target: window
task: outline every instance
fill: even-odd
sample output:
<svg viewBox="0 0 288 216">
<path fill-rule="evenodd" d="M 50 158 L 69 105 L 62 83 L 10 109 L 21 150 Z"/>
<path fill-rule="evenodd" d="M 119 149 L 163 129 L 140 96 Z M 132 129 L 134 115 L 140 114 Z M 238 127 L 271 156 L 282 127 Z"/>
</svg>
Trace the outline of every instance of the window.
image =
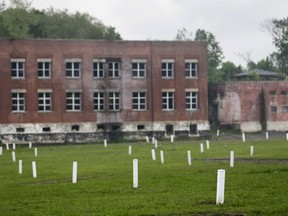
<svg viewBox="0 0 288 216">
<path fill-rule="evenodd" d="M 281 91 L 281 95 L 284 96 L 288 96 L 288 91 Z"/>
<path fill-rule="evenodd" d="M 192 60 L 185 60 L 185 77 L 188 78 L 197 78 L 198 75 L 197 74 L 198 64 L 198 60 L 194 59 L 190 59 Z"/>
<path fill-rule="evenodd" d="M 51 96 L 51 92 L 38 92 L 38 110 L 42 112 L 44 112 L 51 111 L 52 109 Z"/>
<path fill-rule="evenodd" d="M 145 130 L 145 125 L 137 125 L 137 130 Z"/>
<path fill-rule="evenodd" d="M 67 92 L 66 95 L 66 107 L 67 111 L 81 111 L 81 93 L 79 92 Z"/>
<path fill-rule="evenodd" d="M 69 78 L 79 78 L 81 73 L 81 61 L 80 59 L 78 60 L 66 60 L 66 64 L 65 62 L 66 68 L 66 77 Z"/>
<path fill-rule="evenodd" d="M 25 59 L 11 59 L 11 77 L 14 78 L 24 78 L 25 76 Z"/>
<path fill-rule="evenodd" d="M 173 78 L 174 76 L 174 60 L 162 60 L 162 78 Z"/>
<path fill-rule="evenodd" d="M 109 92 L 109 110 L 114 111 L 119 111 L 120 109 L 120 93 L 118 92 Z"/>
<path fill-rule="evenodd" d="M 186 91 L 186 99 L 185 97 L 186 101 L 185 99 L 186 103 L 186 110 L 197 110 L 198 108 L 198 92 L 194 91 Z"/>
<path fill-rule="evenodd" d="M 198 134 L 198 129 L 197 124 L 190 124 L 190 134 L 193 135 Z"/>
<path fill-rule="evenodd" d="M 288 105 L 284 105 L 286 106 L 282 106 L 282 112 L 288 112 Z"/>
<path fill-rule="evenodd" d="M 16 128 L 16 132 L 19 133 L 24 133 L 25 132 L 25 128 L 19 127 L 21 128 Z"/>
<path fill-rule="evenodd" d="M 93 96 L 94 110 L 97 111 L 104 111 L 105 106 L 105 102 L 104 98 L 105 94 L 104 92 L 94 92 Z"/>
<path fill-rule="evenodd" d="M 146 92 L 132 92 L 132 109 L 135 110 L 146 110 Z"/>
<path fill-rule="evenodd" d="M 12 112 L 24 112 L 25 110 L 25 92 L 12 92 Z"/>
<path fill-rule="evenodd" d="M 274 90 L 275 91 L 271 91 L 269 92 L 270 96 L 275 96 L 276 95 L 276 91 Z"/>
<path fill-rule="evenodd" d="M 93 62 L 93 77 L 98 78 L 104 78 L 104 67 L 105 59 L 94 59 Z"/>
<path fill-rule="evenodd" d="M 270 106 L 270 111 L 273 112 L 277 112 L 277 106 Z"/>
<path fill-rule="evenodd" d="M 173 135 L 174 133 L 174 126 L 170 124 L 169 124 L 167 125 L 166 126 L 166 135 Z"/>
<path fill-rule="evenodd" d="M 80 126 L 78 125 L 72 125 L 71 127 L 71 131 L 80 131 Z"/>
<path fill-rule="evenodd" d="M 43 127 L 42 130 L 42 132 L 51 132 L 51 128 L 49 127 Z"/>
<path fill-rule="evenodd" d="M 136 60 L 138 59 L 133 59 L 132 62 L 132 77 L 135 78 L 145 78 L 146 76 L 146 63 L 147 61 L 145 59 L 141 60 L 142 59 Z"/>
<path fill-rule="evenodd" d="M 38 64 L 38 78 L 51 78 L 51 60 L 49 59 L 39 59 L 37 60 Z"/>
<path fill-rule="evenodd" d="M 162 92 L 162 110 L 174 110 L 174 92 Z"/>
<path fill-rule="evenodd" d="M 114 61 L 108 63 L 108 67 L 109 77 L 114 78 L 118 78 L 120 75 L 120 62 L 112 62 Z"/>
</svg>

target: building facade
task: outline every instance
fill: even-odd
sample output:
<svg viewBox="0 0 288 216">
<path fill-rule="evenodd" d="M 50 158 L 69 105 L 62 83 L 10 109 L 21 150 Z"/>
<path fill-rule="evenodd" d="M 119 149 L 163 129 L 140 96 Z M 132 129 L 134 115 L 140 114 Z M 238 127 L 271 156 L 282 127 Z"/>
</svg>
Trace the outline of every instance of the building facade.
<svg viewBox="0 0 288 216">
<path fill-rule="evenodd" d="M 4 138 L 36 141 L 41 142 L 93 141 L 105 137 L 109 139 L 122 137 L 133 138 L 140 138 L 147 135 L 151 136 L 155 135 L 163 137 L 173 134 L 177 136 L 183 136 L 198 135 L 203 131 L 209 130 L 208 114 L 207 59 L 207 44 L 202 42 L 128 41 L 63 40 L 0 40 L 0 132 Z"/>
<path fill-rule="evenodd" d="M 272 131 L 288 131 L 288 81 L 246 81 L 244 82 L 231 82 L 210 87 L 209 94 L 210 120 L 215 123 L 216 122 L 222 126 L 231 126 L 246 132 L 254 132 L 263 130 Z"/>
</svg>

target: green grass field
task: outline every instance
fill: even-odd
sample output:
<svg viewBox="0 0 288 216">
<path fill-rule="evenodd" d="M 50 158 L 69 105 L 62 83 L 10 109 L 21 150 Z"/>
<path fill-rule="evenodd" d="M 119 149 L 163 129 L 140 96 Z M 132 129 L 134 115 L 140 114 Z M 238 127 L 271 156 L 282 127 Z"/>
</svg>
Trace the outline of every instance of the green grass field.
<svg viewBox="0 0 288 216">
<path fill-rule="evenodd" d="M 3 144 L 3 154 L 0 158 L 0 216 L 19 215 L 112 215 L 288 215 L 288 141 L 282 140 L 241 141 L 215 140 L 210 141 L 210 149 L 207 151 L 205 141 L 187 140 L 180 141 L 176 140 L 173 144 L 167 141 L 159 141 L 159 146 L 156 150 L 157 161 L 153 161 L 151 155 L 152 143 L 136 142 L 108 144 L 106 149 L 102 143 L 84 145 L 38 146 L 38 156 L 34 157 L 34 146 L 30 150 L 27 145 L 18 145 L 15 151 L 17 162 L 12 162 L 12 145 L 8 151 Z M 221 205 L 216 205 L 216 185 L 218 169 L 226 169 L 225 202 Z M 133 189 L 133 159 L 138 159 L 139 167 L 139 185 L 138 189 Z M 72 184 L 72 161 L 78 161 L 78 180 L 77 184 Z M 235 160 L 234 167 L 230 169 L 229 156 L 232 149 L 235 153 Z M 32 178 L 32 160 L 37 162 L 37 178 Z M 18 160 L 23 160 L 23 174 L 18 174 Z M 188 166 L 187 153 L 189 149 L 192 154 L 192 165 Z M 159 151 L 164 150 L 165 163 L 161 164 Z M 254 157 L 250 156 L 250 145 L 254 145 Z M 200 142 L 204 143 L 204 153 L 200 153 Z M 132 155 L 128 155 L 128 145 L 132 145 Z"/>
</svg>

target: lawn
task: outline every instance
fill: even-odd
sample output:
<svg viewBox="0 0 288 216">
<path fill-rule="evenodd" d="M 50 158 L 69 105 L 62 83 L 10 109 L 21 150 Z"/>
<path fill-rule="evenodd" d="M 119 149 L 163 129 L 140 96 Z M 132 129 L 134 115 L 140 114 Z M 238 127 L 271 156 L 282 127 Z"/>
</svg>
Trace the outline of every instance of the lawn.
<svg viewBox="0 0 288 216">
<path fill-rule="evenodd" d="M 258 141 L 247 141 L 210 140 L 210 150 L 206 149 L 206 140 L 175 140 L 174 144 L 166 140 L 158 141 L 158 147 L 156 151 L 156 161 L 152 160 L 151 154 L 152 144 L 144 142 L 109 143 L 106 149 L 102 143 L 52 146 L 37 146 L 38 156 L 33 155 L 35 146 L 31 149 L 26 145 L 17 145 L 15 150 L 17 162 L 12 161 L 12 145 L 9 152 L 3 144 L 3 154 L 0 158 L 0 215 L 6 216 L 13 215 L 104 215 L 287 215 L 288 209 L 288 189 L 287 185 L 288 177 L 288 140 L 262 140 Z M 216 205 L 217 169 L 226 169 L 225 200 L 224 204 Z M 133 159 L 138 159 L 139 167 L 139 185 L 138 189 L 133 189 Z M 72 162 L 77 160 L 78 166 L 77 184 L 72 183 Z M 229 160 L 230 151 L 234 151 L 235 157 L 234 167 L 230 167 Z M 32 177 L 32 160 L 37 163 L 37 178 Z M 23 160 L 23 174 L 18 174 L 18 160 Z M 192 165 L 188 166 L 187 153 L 190 149 L 192 156 Z M 163 150 L 165 161 L 162 165 L 160 161 L 160 150 Z M 250 156 L 250 145 L 254 145 L 254 156 Z M 200 142 L 204 143 L 204 153 L 200 152 Z M 128 154 L 128 145 L 132 145 L 132 155 Z"/>
</svg>

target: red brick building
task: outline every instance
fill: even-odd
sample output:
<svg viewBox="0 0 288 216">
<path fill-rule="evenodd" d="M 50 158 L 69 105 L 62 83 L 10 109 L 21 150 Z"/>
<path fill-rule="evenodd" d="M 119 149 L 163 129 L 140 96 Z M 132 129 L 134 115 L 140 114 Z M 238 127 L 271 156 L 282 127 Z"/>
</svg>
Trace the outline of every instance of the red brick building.
<svg viewBox="0 0 288 216">
<path fill-rule="evenodd" d="M 179 136 L 197 135 L 203 131 L 209 130 L 208 116 L 207 85 L 207 44 L 202 42 L 150 41 L 106 41 L 84 40 L 0 40 L 0 134 L 24 140 L 51 141 L 87 141 L 101 139 L 105 137 L 141 137 L 148 135 L 166 136 L 172 134 Z"/>
<path fill-rule="evenodd" d="M 243 82 L 231 82 L 220 85 L 214 86 L 209 90 L 210 112 L 211 121 L 216 122 L 223 126 L 228 125 L 238 128 L 245 132 L 249 132 L 265 130 L 270 131 L 288 131 L 288 81 L 245 81 Z"/>
</svg>

